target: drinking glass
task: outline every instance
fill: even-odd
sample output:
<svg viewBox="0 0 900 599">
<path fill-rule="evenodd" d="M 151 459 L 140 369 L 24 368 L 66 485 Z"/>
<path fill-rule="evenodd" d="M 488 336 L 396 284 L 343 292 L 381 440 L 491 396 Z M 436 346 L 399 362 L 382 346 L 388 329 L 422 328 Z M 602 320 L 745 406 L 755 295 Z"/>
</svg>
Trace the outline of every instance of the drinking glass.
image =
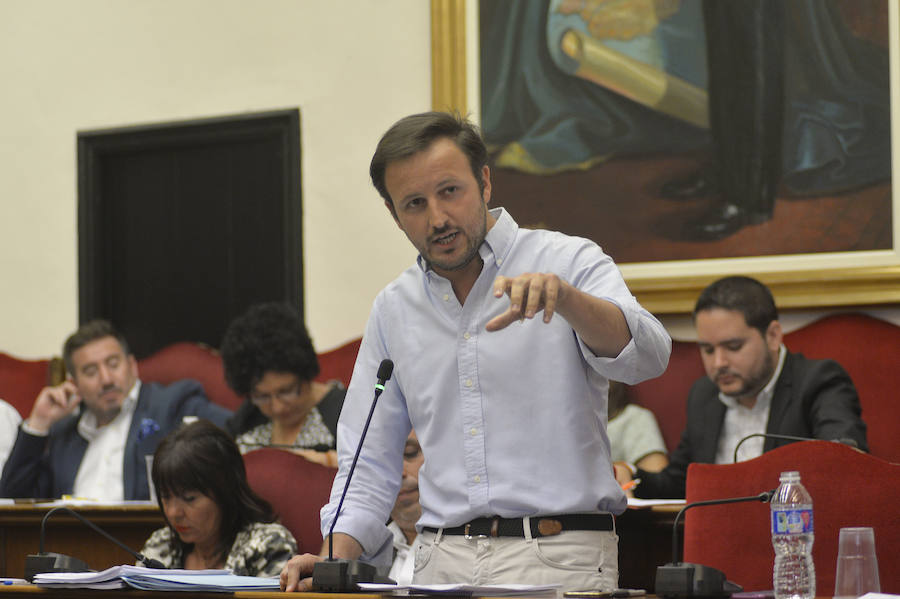
<svg viewBox="0 0 900 599">
<path fill-rule="evenodd" d="M 869 592 L 880 592 L 880 583 L 875 549 L 874 532 L 871 527 L 851 527 L 840 529 L 834 597 L 838 599 L 857 598 Z"/>
</svg>

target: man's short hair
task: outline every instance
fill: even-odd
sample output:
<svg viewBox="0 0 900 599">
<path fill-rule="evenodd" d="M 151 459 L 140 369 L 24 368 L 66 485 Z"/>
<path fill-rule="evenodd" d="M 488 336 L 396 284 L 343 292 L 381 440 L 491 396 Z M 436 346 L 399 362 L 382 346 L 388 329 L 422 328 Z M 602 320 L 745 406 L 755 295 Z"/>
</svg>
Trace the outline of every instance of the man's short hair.
<svg viewBox="0 0 900 599">
<path fill-rule="evenodd" d="M 755 279 L 745 276 L 730 276 L 718 280 L 706 287 L 701 293 L 695 305 L 693 316 L 694 322 L 699 312 L 716 308 L 720 308 L 740 312 L 744 317 L 747 325 L 758 330 L 765 336 L 770 323 L 778 319 L 778 314 L 773 297 L 769 289 L 762 283 Z"/>
<path fill-rule="evenodd" d="M 63 348 L 63 358 L 67 371 L 71 376 L 75 377 L 74 365 L 72 361 L 72 354 L 79 349 L 92 342 L 108 336 L 114 337 L 119 343 L 123 352 L 127 357 L 131 353 L 126 339 L 108 320 L 96 319 L 82 325 L 66 339 Z"/>
<path fill-rule="evenodd" d="M 385 181 L 385 173 L 389 164 L 405 159 L 425 150 L 436 140 L 442 138 L 451 139 L 469 160 L 470 167 L 480 189 L 485 189 L 481 171 L 487 163 L 488 153 L 478 127 L 457 113 L 433 112 L 426 112 L 405 117 L 394 124 L 382 137 L 378 144 L 370 165 L 370 174 L 373 184 L 383 198 L 393 207 L 393 202 L 386 188 Z"/>
</svg>

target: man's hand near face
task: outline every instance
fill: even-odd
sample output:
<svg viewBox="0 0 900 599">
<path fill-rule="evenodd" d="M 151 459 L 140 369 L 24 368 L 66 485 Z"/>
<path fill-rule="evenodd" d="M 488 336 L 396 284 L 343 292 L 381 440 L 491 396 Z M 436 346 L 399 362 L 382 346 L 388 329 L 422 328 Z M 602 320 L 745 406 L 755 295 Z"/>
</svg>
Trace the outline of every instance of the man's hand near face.
<svg viewBox="0 0 900 599">
<path fill-rule="evenodd" d="M 66 416 L 74 412 L 81 402 L 81 397 L 74 383 L 68 380 L 55 387 L 46 387 L 38 394 L 27 422 L 28 426 L 34 430 L 43 433 L 48 432 L 51 426 Z"/>
</svg>

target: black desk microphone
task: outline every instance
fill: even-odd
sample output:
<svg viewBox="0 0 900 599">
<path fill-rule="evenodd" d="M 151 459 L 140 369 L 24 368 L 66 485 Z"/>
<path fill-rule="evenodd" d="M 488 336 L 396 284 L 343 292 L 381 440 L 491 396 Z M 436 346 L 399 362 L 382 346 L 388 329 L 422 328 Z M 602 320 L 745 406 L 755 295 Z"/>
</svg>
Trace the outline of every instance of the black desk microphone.
<svg viewBox="0 0 900 599">
<path fill-rule="evenodd" d="M 673 524 L 672 545 L 672 562 L 656 569 L 655 594 L 662 597 L 671 598 L 708 597 L 729 597 L 732 593 L 744 590 L 740 586 L 727 580 L 723 572 L 709 566 L 679 562 L 678 557 L 678 537 L 677 524 L 683 513 L 692 507 L 756 501 L 770 502 L 775 490 L 752 496 L 710 500 L 694 502 L 686 505 L 678 513 Z"/>
<path fill-rule="evenodd" d="M 35 574 L 53 572 L 81 572 L 92 571 L 88 564 L 76 558 L 62 554 L 44 551 L 45 530 L 47 521 L 51 515 L 58 511 L 65 511 L 131 555 L 144 566 L 149 568 L 166 569 L 164 565 L 158 561 L 147 557 L 131 549 L 83 516 L 66 506 L 58 506 L 49 510 L 42 519 L 39 540 L 39 550 L 38 554 L 27 555 L 25 562 L 25 579 L 32 583 Z"/>
<path fill-rule="evenodd" d="M 391 377 L 394 365 L 390 359 L 383 359 L 378 369 L 373 401 L 358 444 L 328 535 L 328 558 L 314 565 L 312 580 L 312 591 L 329 592 L 348 592 L 359 591 L 359 582 L 382 582 L 393 583 L 393 581 L 378 575 L 374 566 L 357 560 L 337 559 L 333 558 L 333 532 L 364 442 L 374 411 L 378 399 L 384 389 L 384 385 Z"/>
</svg>

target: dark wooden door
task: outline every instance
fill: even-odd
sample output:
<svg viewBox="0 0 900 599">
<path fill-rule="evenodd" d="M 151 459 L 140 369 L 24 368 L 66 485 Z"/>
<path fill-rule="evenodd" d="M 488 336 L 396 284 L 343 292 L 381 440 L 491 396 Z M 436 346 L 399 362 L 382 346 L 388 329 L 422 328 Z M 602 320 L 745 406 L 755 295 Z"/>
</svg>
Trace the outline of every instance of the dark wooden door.
<svg viewBox="0 0 900 599">
<path fill-rule="evenodd" d="M 123 331 L 137 356 L 141 358 L 174 341 L 200 341 L 217 348 L 228 322 L 257 301 L 284 300 L 302 309 L 302 270 L 299 111 L 294 110 L 78 133 L 79 188 L 79 314 L 81 322 L 100 317 L 107 318 Z"/>
</svg>

